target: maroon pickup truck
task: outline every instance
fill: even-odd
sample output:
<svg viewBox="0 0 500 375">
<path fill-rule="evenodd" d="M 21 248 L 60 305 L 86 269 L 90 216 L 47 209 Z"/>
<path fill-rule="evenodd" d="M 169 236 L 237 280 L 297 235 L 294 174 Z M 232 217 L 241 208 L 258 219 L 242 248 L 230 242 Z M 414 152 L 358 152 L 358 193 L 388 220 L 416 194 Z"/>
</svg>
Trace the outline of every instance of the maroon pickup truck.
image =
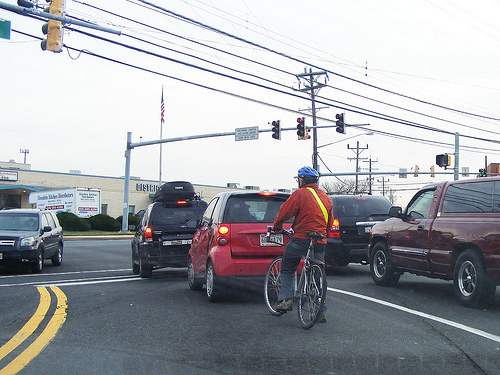
<svg viewBox="0 0 500 375">
<path fill-rule="evenodd" d="M 389 212 L 391 218 L 374 226 L 371 233 L 368 254 L 372 278 L 377 285 L 390 286 L 397 284 L 401 275 L 405 272 L 453 281 L 456 296 L 463 305 L 470 307 L 485 307 L 493 301 L 496 288 L 500 283 L 500 177 L 490 177 L 448 182 L 441 182 L 424 187 L 413 197 L 404 211 L 399 207 L 392 207 Z"/>
</svg>

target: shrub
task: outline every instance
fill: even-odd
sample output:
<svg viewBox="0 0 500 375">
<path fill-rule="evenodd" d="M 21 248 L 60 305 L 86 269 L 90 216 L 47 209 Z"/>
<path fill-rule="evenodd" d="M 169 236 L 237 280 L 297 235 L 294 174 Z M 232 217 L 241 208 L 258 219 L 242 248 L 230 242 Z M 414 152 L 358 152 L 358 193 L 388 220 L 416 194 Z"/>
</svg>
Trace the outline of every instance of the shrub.
<svg viewBox="0 0 500 375">
<path fill-rule="evenodd" d="M 56 214 L 63 230 L 74 231 L 89 231 L 91 227 L 89 223 L 85 220 L 79 217 L 72 213 L 68 212 L 62 212 Z"/>
<path fill-rule="evenodd" d="M 140 221 L 140 218 L 134 215 L 130 214 L 128 216 L 128 223 L 129 227 L 132 225 L 136 227 L 137 227 Z M 120 216 L 116 218 L 116 220 L 120 225 L 120 229 L 122 226 L 123 215 Z"/>
<path fill-rule="evenodd" d="M 115 219 L 108 215 L 100 214 L 92 216 L 88 220 L 92 230 L 111 231 L 118 231 L 121 229 L 121 225 Z"/>
</svg>

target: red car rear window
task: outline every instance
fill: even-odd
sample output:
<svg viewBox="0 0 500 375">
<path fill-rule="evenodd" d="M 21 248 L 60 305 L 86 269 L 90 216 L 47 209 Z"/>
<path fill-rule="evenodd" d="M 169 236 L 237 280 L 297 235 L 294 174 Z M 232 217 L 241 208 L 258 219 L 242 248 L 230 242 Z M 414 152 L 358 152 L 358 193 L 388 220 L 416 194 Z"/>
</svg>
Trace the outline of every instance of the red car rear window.
<svg viewBox="0 0 500 375">
<path fill-rule="evenodd" d="M 247 196 L 234 196 L 228 199 L 224 215 L 224 222 L 231 223 L 272 223 L 276 216 L 282 203 L 287 199 L 279 196 L 252 195 Z"/>
</svg>

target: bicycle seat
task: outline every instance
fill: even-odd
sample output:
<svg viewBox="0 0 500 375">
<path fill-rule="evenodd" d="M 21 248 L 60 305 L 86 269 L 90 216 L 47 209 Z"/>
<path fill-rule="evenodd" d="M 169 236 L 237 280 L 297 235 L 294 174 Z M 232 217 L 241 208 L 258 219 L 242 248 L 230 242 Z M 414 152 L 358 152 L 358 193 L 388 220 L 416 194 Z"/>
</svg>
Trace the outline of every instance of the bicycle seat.
<svg viewBox="0 0 500 375">
<path fill-rule="evenodd" d="M 317 240 L 320 240 L 324 238 L 324 236 L 315 232 L 312 232 L 308 234 L 309 238 Z"/>
</svg>

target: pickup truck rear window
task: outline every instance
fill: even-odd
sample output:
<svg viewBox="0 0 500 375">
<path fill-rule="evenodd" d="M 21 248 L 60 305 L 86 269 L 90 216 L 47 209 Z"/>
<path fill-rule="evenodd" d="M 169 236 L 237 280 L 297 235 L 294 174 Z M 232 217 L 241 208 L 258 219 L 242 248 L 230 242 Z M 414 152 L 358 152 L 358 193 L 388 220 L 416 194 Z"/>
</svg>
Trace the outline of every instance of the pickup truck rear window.
<svg viewBox="0 0 500 375">
<path fill-rule="evenodd" d="M 493 197 L 494 181 L 489 182 L 482 182 L 462 184 L 455 184 L 448 187 L 443 204 L 443 212 L 448 213 L 472 213 L 493 212 Z"/>
</svg>

